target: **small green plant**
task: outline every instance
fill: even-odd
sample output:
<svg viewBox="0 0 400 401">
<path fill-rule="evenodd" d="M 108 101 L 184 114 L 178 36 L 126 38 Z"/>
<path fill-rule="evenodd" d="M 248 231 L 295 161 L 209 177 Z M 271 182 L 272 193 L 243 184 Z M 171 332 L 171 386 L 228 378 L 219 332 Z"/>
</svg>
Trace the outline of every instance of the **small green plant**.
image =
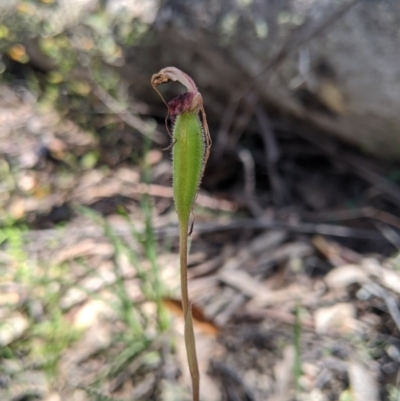
<svg viewBox="0 0 400 401">
<path fill-rule="evenodd" d="M 389 401 L 400 401 L 400 389 L 396 386 L 392 385 L 388 385 L 387 387 L 388 393 L 388 397 Z"/>
<path fill-rule="evenodd" d="M 116 280 L 113 286 L 117 301 L 113 304 L 119 318 L 126 326 L 128 330 L 115 334 L 114 344 L 118 354 L 113 354 L 112 361 L 100 371 L 95 380 L 89 387 L 84 389 L 89 392 L 98 391 L 105 379 L 115 377 L 133 361 L 144 357 L 151 352 L 152 347 L 158 348 L 154 341 L 163 332 L 169 328 L 169 318 L 162 304 L 162 300 L 165 295 L 161 282 L 156 258 L 157 254 L 157 246 L 151 222 L 151 205 L 148 197 L 144 196 L 141 203 L 141 208 L 145 217 L 145 222 L 144 230 L 138 230 L 123 209 L 120 212 L 121 216 L 125 217 L 131 236 L 138 245 L 138 249 L 117 234 L 112 226 L 98 213 L 88 208 L 82 207 L 76 207 L 77 211 L 89 218 L 97 225 L 103 228 L 105 236 L 111 243 L 114 251 L 111 259 Z M 138 304 L 133 303 L 128 293 L 120 263 L 121 259 L 127 259 L 131 265 L 135 268 L 137 276 L 141 283 L 140 287 L 145 300 L 154 302 L 157 308 L 155 316 L 151 313 L 145 313 Z M 144 267 L 139 255 L 142 251 L 150 266 L 148 268 Z M 155 337 L 147 331 L 149 327 L 154 327 L 157 333 Z M 100 399 L 113 399 L 105 397 Z"/>
<path fill-rule="evenodd" d="M 69 325 L 59 306 L 59 298 L 57 293 L 55 294 L 46 294 L 48 299 L 46 305 L 48 317 L 45 321 L 32 325 L 29 335 L 29 341 L 32 348 L 32 358 L 37 359 L 41 362 L 41 366 L 45 371 L 50 379 L 54 379 L 58 372 L 58 362 L 64 352 L 69 346 L 80 338 L 82 333 L 81 331 Z M 33 345 L 35 339 L 38 341 Z"/>
<path fill-rule="evenodd" d="M 168 108 L 168 116 L 172 123 L 172 149 L 173 189 L 175 205 L 179 221 L 180 243 L 180 263 L 182 306 L 185 322 L 185 342 L 189 368 L 192 380 L 192 392 L 194 401 L 199 401 L 199 374 L 192 317 L 192 310 L 188 293 L 187 270 L 188 237 L 190 233 L 190 218 L 201 180 L 209 155 L 211 140 L 206 119 L 202 98 L 193 80 L 187 75 L 175 67 L 166 67 L 153 76 L 151 82 L 153 87 L 165 102 L 157 88 L 158 85 L 172 81 L 178 81 L 186 87 L 187 92 L 173 99 L 166 104 Z M 169 131 L 166 118 L 166 126 Z M 201 121 L 198 115 L 201 114 Z"/>
<path fill-rule="evenodd" d="M 31 311 L 30 306 L 30 301 L 36 298 L 43 307 L 44 311 L 41 321 L 30 320 L 26 334 L 20 338 L 16 338 L 9 346 L 0 349 L 1 356 L 14 359 L 18 359 L 17 355 L 23 354 L 34 360 L 36 364 L 46 371 L 49 377 L 54 378 L 57 373 L 57 364 L 63 352 L 75 341 L 80 337 L 81 332 L 68 324 L 60 307 L 61 286 L 67 285 L 68 280 L 65 276 L 66 271 L 63 266 L 38 264 L 36 260 L 30 259 L 25 248 L 25 240 L 24 235 L 27 230 L 24 225 L 8 217 L 5 221 L 5 227 L 0 228 L 0 242 L 8 259 L 8 267 L 0 266 L 3 271 L 0 275 L 0 281 L 15 283 L 21 284 L 29 295 L 24 303 L 10 306 L 10 314 L 18 309 L 23 310 L 23 314 L 29 316 Z"/>
<path fill-rule="evenodd" d="M 301 337 L 302 333 L 301 320 L 301 311 L 299 305 L 296 305 L 295 314 L 295 320 L 293 328 L 293 337 L 295 354 L 294 369 L 294 374 L 296 390 L 296 395 L 300 394 L 301 388 L 300 379 L 302 374 L 301 359 Z"/>
</svg>

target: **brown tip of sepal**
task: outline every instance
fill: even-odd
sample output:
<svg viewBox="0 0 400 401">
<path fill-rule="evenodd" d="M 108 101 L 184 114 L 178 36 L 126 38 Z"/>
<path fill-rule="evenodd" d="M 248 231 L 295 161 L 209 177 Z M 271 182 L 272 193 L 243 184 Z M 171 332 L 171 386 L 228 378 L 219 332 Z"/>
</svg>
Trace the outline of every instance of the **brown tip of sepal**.
<svg viewBox="0 0 400 401">
<path fill-rule="evenodd" d="M 187 91 L 190 92 L 197 93 L 198 91 L 193 79 L 182 71 L 175 67 L 166 67 L 158 72 L 158 73 L 153 75 L 151 81 L 153 88 L 161 84 L 166 83 L 170 81 L 177 81 L 186 87 Z"/>
</svg>

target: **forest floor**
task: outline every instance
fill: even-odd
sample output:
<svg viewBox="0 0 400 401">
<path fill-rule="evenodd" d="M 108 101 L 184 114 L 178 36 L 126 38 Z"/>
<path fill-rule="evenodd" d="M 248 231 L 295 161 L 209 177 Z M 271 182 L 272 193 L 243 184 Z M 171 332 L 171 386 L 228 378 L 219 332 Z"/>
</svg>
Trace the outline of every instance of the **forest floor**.
<svg viewBox="0 0 400 401">
<path fill-rule="evenodd" d="M 281 156 L 278 163 L 269 163 L 256 140 L 248 141 L 250 152 L 241 150 L 221 158 L 212 155 L 204 180 L 204 188 L 198 198 L 189 260 L 190 294 L 195 306 L 195 326 L 201 374 L 201 391 L 207 401 L 319 400 L 388 401 L 400 400 L 400 216 L 400 168 L 374 160 L 328 138 L 323 141 L 312 132 L 281 127 L 277 124 L 274 129 Z M 155 146 L 131 159 L 124 145 L 131 143 L 122 122 L 116 125 L 116 135 L 106 143 L 51 109 L 40 109 L 27 94 L 4 85 L 0 92 L 0 318 L 0 397 L 1 401 L 58 400 L 190 400 L 190 388 L 182 332 L 183 322 L 179 299 L 179 281 L 177 223 L 172 201 L 169 156 Z"/>
</svg>

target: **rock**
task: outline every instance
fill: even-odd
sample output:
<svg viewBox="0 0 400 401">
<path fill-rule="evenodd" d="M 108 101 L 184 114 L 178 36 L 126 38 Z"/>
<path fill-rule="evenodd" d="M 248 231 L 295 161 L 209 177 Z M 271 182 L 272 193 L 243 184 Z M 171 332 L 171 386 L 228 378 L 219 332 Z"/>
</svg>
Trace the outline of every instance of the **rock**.
<svg viewBox="0 0 400 401">
<path fill-rule="evenodd" d="M 25 316 L 20 313 L 15 313 L 3 322 L 0 328 L 0 347 L 8 345 L 23 335 L 24 332 L 28 329 L 29 325 L 29 320 Z"/>
<path fill-rule="evenodd" d="M 80 329 L 86 329 L 94 325 L 100 325 L 102 319 L 111 318 L 112 316 L 116 316 L 116 312 L 110 305 L 105 302 L 101 300 L 97 299 L 98 300 L 89 300 L 86 304 L 82 306 L 76 314 L 73 323 L 75 328 Z"/>
<path fill-rule="evenodd" d="M 332 306 L 319 309 L 315 311 L 314 315 L 316 332 L 319 334 L 324 334 L 333 333 L 345 335 L 352 334 L 359 329 L 357 320 L 356 319 L 356 310 L 353 304 L 347 303 L 339 303 Z"/>
<path fill-rule="evenodd" d="M 53 392 L 49 394 L 44 400 L 45 401 L 62 401 L 62 399 L 60 395 L 57 392 Z"/>
<path fill-rule="evenodd" d="M 15 376 L 10 384 L 9 388 L 4 389 L 0 388 L 0 399 L 3 401 L 11 401 L 27 399 L 43 399 L 49 392 L 49 383 L 44 372 L 42 372 L 31 370 L 26 371 L 21 371 Z"/>
<path fill-rule="evenodd" d="M 367 368 L 364 364 L 360 363 L 361 362 L 351 361 L 348 367 L 350 383 L 350 387 L 352 395 L 352 401 L 379 401 L 380 399 L 378 386 L 375 378 Z"/>
</svg>

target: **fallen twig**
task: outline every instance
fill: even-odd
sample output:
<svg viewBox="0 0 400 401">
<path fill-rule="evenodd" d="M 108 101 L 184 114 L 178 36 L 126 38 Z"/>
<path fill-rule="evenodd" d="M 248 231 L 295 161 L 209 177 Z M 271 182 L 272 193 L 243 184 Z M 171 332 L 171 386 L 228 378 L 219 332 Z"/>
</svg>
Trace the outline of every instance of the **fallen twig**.
<svg viewBox="0 0 400 401">
<path fill-rule="evenodd" d="M 260 217 L 265 213 L 259 204 L 255 195 L 255 167 L 253 158 L 250 151 L 247 149 L 243 148 L 239 150 L 238 155 L 243 165 L 245 182 L 244 189 L 246 202 L 248 207 L 250 211 L 254 217 Z"/>
<path fill-rule="evenodd" d="M 256 110 L 256 117 L 260 126 L 261 136 L 263 140 L 266 159 L 266 164 L 271 187 L 272 197 L 276 206 L 282 205 L 284 199 L 283 186 L 283 182 L 277 169 L 277 163 L 280 157 L 280 154 L 277 141 L 267 114 L 260 105 Z"/>
<path fill-rule="evenodd" d="M 383 299 L 386 305 L 388 312 L 391 316 L 398 329 L 400 330 L 400 312 L 397 306 L 396 300 L 386 290 L 376 283 L 369 283 L 364 286 L 370 293 L 378 297 Z"/>
<path fill-rule="evenodd" d="M 347 210 L 327 211 L 315 213 L 306 213 L 301 215 L 306 218 L 311 220 L 334 221 L 340 221 L 356 219 L 363 218 L 371 218 L 396 227 L 400 229 L 400 218 L 396 216 L 385 211 L 380 210 L 372 207 L 365 207 L 363 208 L 353 209 Z"/>
</svg>

